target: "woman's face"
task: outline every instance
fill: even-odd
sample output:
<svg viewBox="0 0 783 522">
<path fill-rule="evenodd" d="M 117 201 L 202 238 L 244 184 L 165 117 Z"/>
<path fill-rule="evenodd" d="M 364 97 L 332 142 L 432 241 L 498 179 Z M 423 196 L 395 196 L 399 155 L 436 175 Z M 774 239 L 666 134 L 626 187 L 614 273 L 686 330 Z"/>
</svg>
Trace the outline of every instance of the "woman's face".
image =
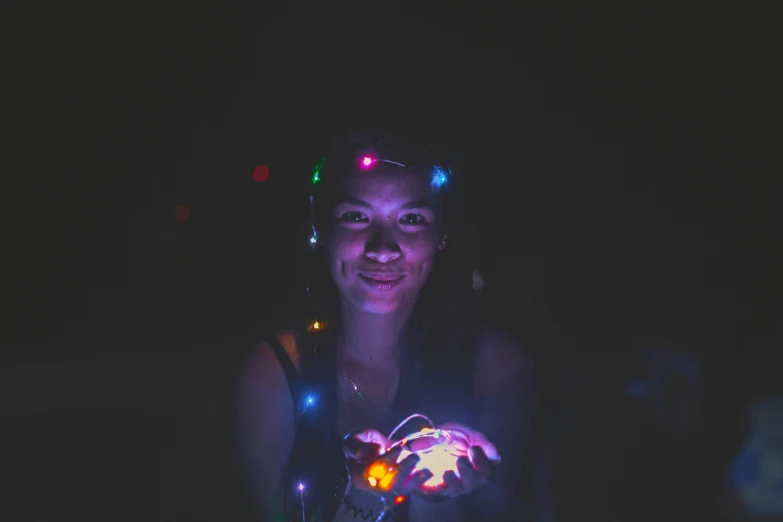
<svg viewBox="0 0 783 522">
<path fill-rule="evenodd" d="M 430 186 L 431 174 L 425 169 L 396 169 L 381 164 L 372 170 L 355 172 L 346 178 L 343 192 L 331 214 L 331 225 L 325 240 L 330 273 L 342 297 L 359 309 L 374 314 L 390 314 L 414 303 L 417 295 L 430 275 L 438 249 L 443 247 L 439 230 L 437 200 Z"/>
</svg>

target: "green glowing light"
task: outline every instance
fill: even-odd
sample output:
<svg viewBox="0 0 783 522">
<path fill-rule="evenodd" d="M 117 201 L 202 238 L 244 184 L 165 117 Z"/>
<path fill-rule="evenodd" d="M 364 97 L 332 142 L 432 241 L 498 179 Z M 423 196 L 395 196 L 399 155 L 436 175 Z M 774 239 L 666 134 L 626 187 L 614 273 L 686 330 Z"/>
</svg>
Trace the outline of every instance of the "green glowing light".
<svg viewBox="0 0 783 522">
<path fill-rule="evenodd" d="M 321 181 L 320 174 L 321 171 L 324 165 L 326 160 L 326 156 L 324 156 L 316 166 L 314 170 L 313 175 L 311 179 L 313 185 L 314 185 Z"/>
</svg>

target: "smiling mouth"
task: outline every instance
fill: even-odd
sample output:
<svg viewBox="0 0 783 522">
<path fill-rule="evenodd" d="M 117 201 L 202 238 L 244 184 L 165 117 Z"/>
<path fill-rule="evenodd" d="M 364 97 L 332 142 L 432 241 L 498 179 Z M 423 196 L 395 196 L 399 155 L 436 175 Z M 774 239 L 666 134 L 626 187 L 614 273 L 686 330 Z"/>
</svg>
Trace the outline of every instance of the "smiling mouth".
<svg viewBox="0 0 783 522">
<path fill-rule="evenodd" d="M 366 284 L 375 289 L 383 291 L 389 290 L 399 284 L 405 276 L 402 274 L 366 274 L 360 273 L 359 276 Z"/>
</svg>

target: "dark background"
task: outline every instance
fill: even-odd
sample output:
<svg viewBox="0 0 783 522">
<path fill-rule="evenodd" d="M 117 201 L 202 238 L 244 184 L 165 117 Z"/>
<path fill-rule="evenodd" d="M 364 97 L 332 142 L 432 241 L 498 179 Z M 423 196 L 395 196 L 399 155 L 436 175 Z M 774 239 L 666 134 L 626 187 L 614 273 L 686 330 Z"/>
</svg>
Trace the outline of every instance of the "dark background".
<svg viewBox="0 0 783 522">
<path fill-rule="evenodd" d="M 498 3 L 409 5 L 374 1 L 331 4 L 63 4 L 9 12 L 4 33 L 5 144 L 3 369 L 4 472 L 10 481 L 12 520 L 235 520 L 243 516 L 231 468 L 228 424 L 230 387 L 255 325 L 283 320 L 295 277 L 296 230 L 308 207 L 299 190 L 331 133 L 347 124 L 436 124 L 466 157 L 470 195 L 467 218 L 480 240 L 475 262 L 486 276 L 484 313 L 528 342 L 539 361 L 543 404 L 563 466 L 559 504 L 564 517 L 641 519 L 636 510 L 666 514 L 703 513 L 718 504 L 731 455 L 743 438 L 747 402 L 780 393 L 781 223 L 779 171 L 766 159 L 780 144 L 774 34 L 770 13 L 718 8 L 532 8 Z M 702 366 L 706 392 L 688 444 L 678 444 L 623 399 L 624 384 L 639 368 L 638 347 L 654 337 L 676 345 Z M 256 165 L 268 165 L 271 177 L 261 184 L 252 177 Z M 190 207 L 188 220 L 175 219 L 177 205 Z"/>
</svg>

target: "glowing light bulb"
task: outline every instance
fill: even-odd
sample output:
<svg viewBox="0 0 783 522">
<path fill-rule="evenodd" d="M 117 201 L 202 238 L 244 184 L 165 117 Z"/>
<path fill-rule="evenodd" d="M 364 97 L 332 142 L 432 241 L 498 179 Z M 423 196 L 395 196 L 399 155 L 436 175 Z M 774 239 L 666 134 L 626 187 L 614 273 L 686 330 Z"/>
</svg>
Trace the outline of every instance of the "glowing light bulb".
<svg viewBox="0 0 783 522">
<path fill-rule="evenodd" d="M 321 181 L 320 173 L 324 165 L 326 160 L 326 156 L 324 156 L 316 166 L 313 173 L 311 180 L 312 184 L 314 185 Z"/>
<path fill-rule="evenodd" d="M 434 475 L 423 485 L 433 487 L 443 483 L 443 476 L 446 471 L 453 471 L 459 478 L 459 472 L 457 466 L 458 455 L 454 454 L 447 445 L 433 447 L 431 452 L 423 453 L 419 453 L 420 461 L 416 464 L 416 469 L 429 469 Z"/>
<path fill-rule="evenodd" d="M 371 165 L 373 163 L 373 159 L 371 157 L 365 156 L 362 161 L 362 164 L 367 167 Z"/>
<path fill-rule="evenodd" d="M 403 448 L 398 458 L 397 463 L 401 462 L 405 458 L 412 453 L 417 454 L 420 459 L 413 471 L 426 469 L 430 470 L 434 475 L 423 485 L 431 487 L 437 486 L 443 483 L 443 474 L 447 471 L 453 471 L 459 478 L 459 472 L 457 466 L 457 460 L 460 456 L 450 444 L 451 438 L 448 432 L 427 428 L 423 428 L 418 434 L 409 436 L 404 439 L 406 441 L 421 438 L 432 438 L 436 439 L 433 445 L 421 450 L 413 451 Z"/>
<path fill-rule="evenodd" d="M 301 493 L 304 489 L 304 484 L 300 482 L 298 485 L 298 489 Z"/>
<path fill-rule="evenodd" d="M 307 399 L 307 404 L 311 404 L 315 401 L 314 400 L 312 396 L 308 396 Z"/>
<path fill-rule="evenodd" d="M 446 171 L 442 168 L 438 166 L 434 166 L 433 171 L 431 185 L 434 189 L 438 189 L 445 185 L 448 181 L 448 177 Z"/>
<path fill-rule="evenodd" d="M 395 498 L 395 502 L 396 504 L 400 504 L 404 502 L 405 501 L 405 497 L 401 495 L 399 495 Z"/>
<path fill-rule="evenodd" d="M 374 462 L 367 470 L 365 476 L 369 484 L 373 487 L 377 487 L 383 491 L 388 491 L 391 487 L 392 483 L 397 475 L 397 468 L 382 462 Z"/>
<path fill-rule="evenodd" d="M 307 324 L 307 331 L 310 333 L 314 332 L 318 332 L 328 327 L 328 321 L 322 320 L 313 320 Z"/>
<path fill-rule="evenodd" d="M 310 243 L 312 244 L 316 244 L 317 240 L 318 239 L 314 236 L 311 236 L 310 239 Z"/>
</svg>

